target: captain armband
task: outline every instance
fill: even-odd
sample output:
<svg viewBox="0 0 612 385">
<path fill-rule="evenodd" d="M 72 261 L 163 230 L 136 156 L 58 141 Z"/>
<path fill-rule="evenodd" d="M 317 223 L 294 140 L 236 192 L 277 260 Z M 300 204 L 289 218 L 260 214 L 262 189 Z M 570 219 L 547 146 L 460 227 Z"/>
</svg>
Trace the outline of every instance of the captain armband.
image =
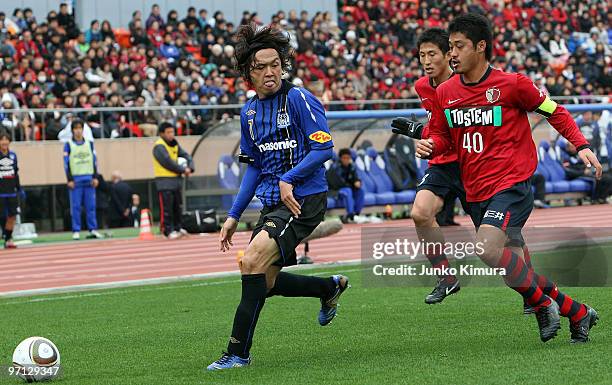
<svg viewBox="0 0 612 385">
<path fill-rule="evenodd" d="M 557 107 L 557 103 L 552 100 L 547 96 L 543 102 L 535 109 L 535 112 L 543 116 L 548 119 L 552 116 Z"/>
</svg>

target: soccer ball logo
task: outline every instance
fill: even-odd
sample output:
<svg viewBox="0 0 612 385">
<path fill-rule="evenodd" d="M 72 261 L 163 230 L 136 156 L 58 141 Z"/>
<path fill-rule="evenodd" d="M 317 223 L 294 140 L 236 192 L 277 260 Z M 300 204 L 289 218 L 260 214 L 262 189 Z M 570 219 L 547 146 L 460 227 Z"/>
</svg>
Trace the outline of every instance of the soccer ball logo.
<svg viewBox="0 0 612 385">
<path fill-rule="evenodd" d="M 487 89 L 485 94 L 486 98 L 489 103 L 493 103 L 499 100 L 500 96 L 500 90 L 497 88 L 494 87 Z"/>
</svg>

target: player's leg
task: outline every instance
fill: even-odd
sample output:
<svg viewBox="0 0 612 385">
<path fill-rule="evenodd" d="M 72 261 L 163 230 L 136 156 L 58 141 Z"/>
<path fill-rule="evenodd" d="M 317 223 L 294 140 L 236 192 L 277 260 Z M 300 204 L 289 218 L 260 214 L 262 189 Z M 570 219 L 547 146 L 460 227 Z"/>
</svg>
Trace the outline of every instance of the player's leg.
<svg viewBox="0 0 612 385">
<path fill-rule="evenodd" d="M 71 207 L 71 211 L 72 229 L 73 233 L 78 233 L 81 229 L 81 209 L 83 201 L 83 188 L 80 186 L 75 184 L 75 186 L 73 189 L 69 189 L 69 194 Z"/>
<path fill-rule="evenodd" d="M 285 266 L 295 265 L 297 263 L 295 249 L 319 224 L 323 220 L 326 207 L 326 192 L 306 197 L 302 205 L 302 212 L 298 218 L 293 218 L 291 213 L 284 206 L 280 209 L 267 215 L 263 225 L 267 231 L 276 241 L 279 247 L 280 257 L 274 264 Z M 321 307 L 318 316 L 318 320 L 321 326 L 328 325 L 337 314 L 337 304 L 340 296 L 349 286 L 348 278 L 342 275 L 336 275 L 326 278 L 279 272 L 275 285 L 270 291 L 268 296 L 279 295 L 289 297 L 311 297 L 320 299 Z"/>
<path fill-rule="evenodd" d="M 428 170 L 417 187 L 417 192 L 411 212 L 411 216 L 415 224 L 417 235 L 420 241 L 430 244 L 437 244 L 442 245 L 445 240 L 442 232 L 436 221 L 436 215 L 442 208 L 444 204 L 443 197 L 450 193 L 449 181 L 442 168 L 435 166 L 431 166 Z M 443 301 L 446 296 L 459 292 L 460 288 L 457 278 L 453 275 L 440 274 L 438 282 L 430 294 L 426 296 L 425 302 L 429 304 L 434 304 Z M 426 248 L 426 256 L 433 267 L 443 270 L 449 267 L 449 262 L 447 256 L 437 247 Z"/>
<path fill-rule="evenodd" d="M 84 192 L 83 195 L 87 221 L 87 226 L 90 233 L 88 236 L 90 238 L 98 238 L 102 237 L 96 231 L 98 227 L 96 211 L 96 189 L 92 186 L 88 186 L 83 188 Z"/>
<path fill-rule="evenodd" d="M 180 234 L 181 229 L 182 201 L 181 193 L 180 189 L 172 190 L 173 196 L 173 204 L 172 208 L 173 224 L 173 230 Z"/>
<path fill-rule="evenodd" d="M 595 326 L 599 318 L 597 312 L 590 307 L 575 300 L 565 293 L 560 291 L 556 283 L 545 276 L 537 273 L 531 267 L 534 277 L 540 289 L 548 296 L 558 304 L 560 315 L 569 319 L 571 335 L 571 342 L 576 343 L 587 342 L 590 329 Z M 518 251 L 524 253 L 525 259 L 529 258 L 529 249 L 525 246 Z"/>
<path fill-rule="evenodd" d="M 14 248 L 16 247 L 13 241 L 12 236 L 16 219 L 18 202 L 16 197 L 1 198 L 5 203 L 6 211 L 6 221 L 4 227 L 4 232 L 3 234 L 5 243 L 4 246 L 6 248 Z"/>
<path fill-rule="evenodd" d="M 547 296 L 540 289 L 534 276 L 533 270 L 529 269 L 521 256 L 514 252 L 508 245 L 509 234 L 516 234 L 525 224 L 533 207 L 533 195 L 528 180 L 496 194 L 487 201 L 472 205 L 472 216 L 478 229 L 476 239 L 483 247 L 478 255 L 488 266 L 505 269 L 504 280 L 507 286 L 518 292 L 531 307 L 535 308 L 541 340 L 545 342 L 555 337 L 560 326 L 558 305 Z"/>
</svg>

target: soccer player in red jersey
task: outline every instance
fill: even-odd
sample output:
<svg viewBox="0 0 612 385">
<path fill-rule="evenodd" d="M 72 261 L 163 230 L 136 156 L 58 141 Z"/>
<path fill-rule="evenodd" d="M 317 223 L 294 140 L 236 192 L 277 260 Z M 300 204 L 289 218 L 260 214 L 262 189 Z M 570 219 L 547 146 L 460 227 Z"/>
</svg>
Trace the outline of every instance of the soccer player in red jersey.
<svg viewBox="0 0 612 385">
<path fill-rule="evenodd" d="M 465 199 L 465 190 L 461 181 L 455 150 L 451 149 L 429 160 L 428 168 L 423 177 L 417 185 L 417 192 L 411 212 L 411 216 L 414 221 L 418 237 L 429 244 L 444 244 L 444 238 L 436 221 L 436 215 L 442 210 L 445 200 L 453 200 L 456 196 L 460 199 L 467 213 L 468 209 Z M 422 107 L 431 115 L 436 87 L 454 75 L 449 65 L 450 58 L 448 33 L 440 28 L 430 28 L 423 32 L 417 40 L 417 48 L 420 62 L 426 74 L 415 82 L 415 89 L 421 100 Z M 446 296 L 456 293 L 460 290 L 459 282 L 454 275 L 439 275 L 439 280 L 430 294 L 426 296 L 425 303 L 432 304 L 442 302 Z M 397 118 L 392 122 L 393 132 L 417 139 L 428 138 L 429 134 L 428 126 L 421 123 L 414 116 L 410 119 L 404 118 Z M 442 250 L 432 250 L 425 255 L 434 268 L 449 268 L 449 262 Z"/>
<path fill-rule="evenodd" d="M 457 74 L 437 88 L 430 124 L 431 137 L 417 143 L 417 155 L 426 158 L 445 152 L 453 146 L 456 150 L 473 222 L 477 228 L 477 241 L 484 245 L 480 258 L 491 267 L 503 268 L 506 272 L 504 279 L 507 285 L 521 294 L 526 302 L 535 309 L 541 340 L 545 342 L 555 337 L 560 326 L 559 313 L 570 319 L 571 342 L 587 342 L 590 329 L 596 323 L 598 316 L 595 310 L 572 299 L 559 291 L 554 283 L 530 269 L 523 258 L 523 249 L 507 240 L 517 239 L 533 207 L 533 194 L 529 181 L 537 166 L 537 155 L 528 119 L 527 112 L 534 111 L 546 117 L 549 123 L 578 149 L 580 157 L 588 167 L 595 166 L 597 178 L 601 177 L 602 167 L 567 110 L 548 98 L 524 75 L 494 70 L 489 64 L 492 54 L 492 31 L 486 18 L 476 14 L 465 14 L 455 19 L 449 24 L 451 63 Z"/>
</svg>

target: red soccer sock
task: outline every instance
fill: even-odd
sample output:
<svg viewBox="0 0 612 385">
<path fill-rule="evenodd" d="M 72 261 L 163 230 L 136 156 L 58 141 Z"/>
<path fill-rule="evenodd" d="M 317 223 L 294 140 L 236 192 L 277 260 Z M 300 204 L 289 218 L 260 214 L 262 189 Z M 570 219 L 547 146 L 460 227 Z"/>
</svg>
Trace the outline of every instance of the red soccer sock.
<svg viewBox="0 0 612 385">
<path fill-rule="evenodd" d="M 527 303 L 531 306 L 535 308 L 542 306 L 546 306 L 550 304 L 550 300 L 539 287 L 535 279 L 533 270 L 529 269 L 523 259 L 508 248 L 504 248 L 503 254 L 499 262 L 499 267 L 503 268 L 507 271 L 504 280 L 509 287 L 521 294 Z"/>
<path fill-rule="evenodd" d="M 440 269 L 449 269 L 449 262 L 445 254 L 438 255 L 434 255 L 426 254 L 426 256 L 433 268 Z M 454 282 L 457 278 L 453 275 L 440 274 L 438 278 L 443 278 L 450 282 Z"/>
</svg>

